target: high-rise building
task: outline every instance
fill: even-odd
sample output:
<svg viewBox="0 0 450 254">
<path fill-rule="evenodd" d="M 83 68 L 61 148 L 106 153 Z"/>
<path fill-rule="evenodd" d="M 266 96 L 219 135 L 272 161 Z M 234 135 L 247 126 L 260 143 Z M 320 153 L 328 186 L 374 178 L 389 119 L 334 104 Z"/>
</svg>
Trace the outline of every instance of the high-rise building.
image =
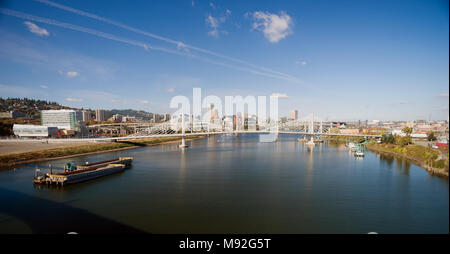
<svg viewBox="0 0 450 254">
<path fill-rule="evenodd" d="M 41 110 L 41 122 L 43 126 L 53 127 L 57 127 L 58 129 L 62 129 L 80 131 L 80 124 L 83 120 L 82 114 L 80 111 L 70 110 Z"/>
<path fill-rule="evenodd" d="M 218 120 L 219 120 L 219 114 L 217 109 L 214 109 L 212 113 L 211 121 L 212 120 L 214 122 Z"/>
<path fill-rule="evenodd" d="M 156 113 L 153 114 L 152 122 L 156 123 L 160 121 L 160 115 Z"/>
<path fill-rule="evenodd" d="M 298 111 L 296 110 L 291 110 L 290 113 L 290 118 L 288 119 L 293 120 L 298 120 Z"/>
<path fill-rule="evenodd" d="M 171 119 L 171 115 L 169 113 L 166 113 L 165 115 L 164 113 L 163 122 L 169 121 Z"/>
<path fill-rule="evenodd" d="M 91 120 L 91 116 L 89 111 L 84 110 L 82 111 L 81 112 L 82 116 L 82 120 L 83 122 L 87 122 L 87 121 Z"/>
<path fill-rule="evenodd" d="M 96 112 L 96 121 L 99 122 L 105 121 L 105 111 L 101 109 L 97 109 Z"/>
<path fill-rule="evenodd" d="M 210 104 L 209 106 L 209 110 L 210 122 L 213 122 L 214 120 L 213 112 L 214 106 L 214 104 Z"/>
<path fill-rule="evenodd" d="M 244 122 L 242 118 L 242 115 L 239 111 L 236 115 L 236 126 L 235 130 L 243 130 L 244 124 Z"/>
</svg>

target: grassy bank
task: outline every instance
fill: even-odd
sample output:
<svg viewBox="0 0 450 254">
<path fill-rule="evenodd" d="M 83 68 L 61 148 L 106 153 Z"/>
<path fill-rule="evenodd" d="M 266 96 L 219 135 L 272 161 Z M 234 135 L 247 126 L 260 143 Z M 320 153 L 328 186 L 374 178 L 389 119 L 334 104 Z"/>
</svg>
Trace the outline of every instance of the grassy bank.
<svg viewBox="0 0 450 254">
<path fill-rule="evenodd" d="M 355 142 L 363 142 L 365 141 L 364 137 L 360 137 L 342 136 L 325 136 L 322 138 L 328 141 L 328 142 L 337 143 Z"/>
<path fill-rule="evenodd" d="M 399 156 L 411 160 L 428 171 L 434 174 L 448 177 L 449 173 L 449 161 L 441 158 L 441 154 L 439 151 L 427 148 L 423 146 L 412 144 L 404 146 L 401 146 L 393 144 L 368 144 L 366 147 L 370 150 L 387 153 Z"/>
<path fill-rule="evenodd" d="M 179 137 L 168 137 L 164 138 L 157 138 L 139 139 L 127 141 L 107 143 L 96 143 L 80 145 L 76 145 L 67 147 L 59 148 L 45 149 L 37 151 L 27 152 L 21 152 L 4 155 L 0 155 L 0 166 L 6 166 L 20 163 L 41 161 L 66 157 L 70 157 L 93 153 L 112 151 L 137 147 L 155 145 L 165 143 L 174 142 L 182 139 Z M 199 136 L 190 136 L 185 139 L 195 139 Z"/>
</svg>

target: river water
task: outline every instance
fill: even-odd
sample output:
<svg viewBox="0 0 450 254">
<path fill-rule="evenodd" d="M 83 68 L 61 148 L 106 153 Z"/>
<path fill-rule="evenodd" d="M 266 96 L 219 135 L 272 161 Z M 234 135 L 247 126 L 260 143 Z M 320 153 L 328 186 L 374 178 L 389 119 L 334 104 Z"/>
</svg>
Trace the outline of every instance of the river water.
<svg viewBox="0 0 450 254">
<path fill-rule="evenodd" d="M 365 158 L 355 158 L 343 145 L 321 144 L 312 149 L 296 140 L 297 136 L 281 136 L 277 143 L 260 143 L 257 135 L 223 136 L 204 138 L 189 142 L 191 146 L 183 152 L 175 143 L 92 155 L 40 163 L 39 166 L 46 166 L 50 163 L 56 167 L 70 161 L 80 163 L 111 159 L 120 156 L 133 156 L 134 160 L 132 168 L 117 174 L 61 188 L 35 187 L 32 182 L 35 165 L 25 165 L 12 170 L 0 170 L 0 233 L 65 233 L 74 231 L 80 233 L 114 232 L 183 233 L 364 233 L 372 232 L 385 233 L 449 233 L 449 190 L 448 179 L 429 175 L 425 170 L 405 160 L 381 155 L 367 151 Z"/>
</svg>

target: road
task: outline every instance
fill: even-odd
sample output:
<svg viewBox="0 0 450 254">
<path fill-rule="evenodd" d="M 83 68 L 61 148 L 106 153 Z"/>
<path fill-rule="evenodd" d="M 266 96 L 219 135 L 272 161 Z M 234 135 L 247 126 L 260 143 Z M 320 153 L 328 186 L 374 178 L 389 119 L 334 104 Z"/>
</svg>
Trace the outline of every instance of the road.
<svg viewBox="0 0 450 254">
<path fill-rule="evenodd" d="M 25 152 L 38 151 L 46 149 L 55 148 L 84 145 L 88 143 L 80 142 L 69 142 L 53 143 L 49 143 L 37 141 L 9 141 L 7 142 L 0 142 L 0 155 L 4 155 L 14 153 Z"/>
</svg>

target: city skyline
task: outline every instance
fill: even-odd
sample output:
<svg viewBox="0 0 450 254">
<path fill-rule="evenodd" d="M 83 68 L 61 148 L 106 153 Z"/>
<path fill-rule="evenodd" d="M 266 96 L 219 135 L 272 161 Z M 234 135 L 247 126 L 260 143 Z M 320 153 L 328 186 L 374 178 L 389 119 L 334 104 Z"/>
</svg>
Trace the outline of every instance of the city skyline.
<svg viewBox="0 0 450 254">
<path fill-rule="evenodd" d="M 400 1 L 391 1 L 379 6 L 378 1 L 361 1 L 317 3 L 285 1 L 273 2 L 263 1 L 244 3 L 232 1 L 176 1 L 177 8 L 165 2 L 139 2 L 132 6 L 122 6 L 120 2 L 82 2 L 84 1 L 31 1 L 6 2 L 0 6 L 0 65 L 1 69 L 0 92 L 2 97 L 26 97 L 55 101 L 61 104 L 79 108 L 140 109 L 156 113 L 172 112 L 168 104 L 174 95 L 192 96 L 192 87 L 201 87 L 205 91 L 204 95 L 216 95 L 222 98 L 227 95 L 280 95 L 280 116 L 288 116 L 290 110 L 295 109 L 304 114 L 314 113 L 328 119 L 357 120 L 415 120 L 419 119 L 448 120 L 448 40 L 448 1 L 411 1 L 406 5 Z"/>
</svg>

